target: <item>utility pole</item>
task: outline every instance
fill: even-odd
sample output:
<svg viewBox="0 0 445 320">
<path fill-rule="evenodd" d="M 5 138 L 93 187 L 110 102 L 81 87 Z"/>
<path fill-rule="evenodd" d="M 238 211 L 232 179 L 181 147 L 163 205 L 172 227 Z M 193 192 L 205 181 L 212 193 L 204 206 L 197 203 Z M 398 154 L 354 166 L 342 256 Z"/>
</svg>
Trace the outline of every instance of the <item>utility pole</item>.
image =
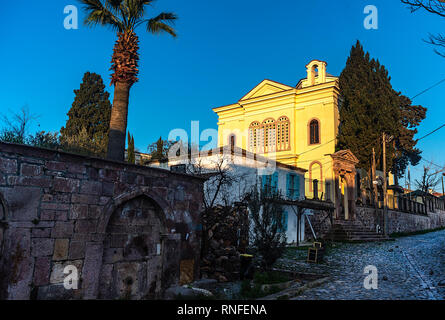
<svg viewBox="0 0 445 320">
<path fill-rule="evenodd" d="M 442 173 L 442 196 L 444 196 L 445 198 L 444 183 L 444 179 L 445 173 Z"/>
<path fill-rule="evenodd" d="M 410 193 L 411 191 L 411 182 L 410 178 L 411 180 L 410 175 L 410 168 L 408 165 L 408 189 Z"/>
<path fill-rule="evenodd" d="M 444 203 L 445 203 L 445 198 L 444 183 L 444 179 L 445 173 L 442 173 L 442 198 L 444 201 L 442 201 L 442 210 L 445 210 Z"/>
<path fill-rule="evenodd" d="M 386 165 L 386 135 L 387 134 L 383 133 L 383 181 L 384 179 L 383 188 L 383 202 L 384 230 L 384 235 L 386 236 L 388 232 L 388 228 L 387 224 L 388 224 L 387 218 L 388 213 L 387 206 L 387 186 Z"/>
<path fill-rule="evenodd" d="M 373 198 L 375 208 L 377 209 L 378 205 L 377 189 L 376 180 L 375 182 L 376 174 L 376 169 L 375 152 L 375 148 L 373 148 L 372 162 L 371 175 L 372 175 L 371 180 L 372 188 L 374 195 L 374 200 Z"/>
</svg>

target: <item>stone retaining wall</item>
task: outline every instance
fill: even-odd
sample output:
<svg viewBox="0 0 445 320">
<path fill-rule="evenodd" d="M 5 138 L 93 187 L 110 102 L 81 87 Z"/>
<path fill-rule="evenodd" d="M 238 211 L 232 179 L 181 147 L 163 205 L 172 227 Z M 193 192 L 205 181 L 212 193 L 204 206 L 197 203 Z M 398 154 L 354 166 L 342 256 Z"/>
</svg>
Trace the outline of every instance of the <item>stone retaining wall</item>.
<svg viewBox="0 0 445 320">
<path fill-rule="evenodd" d="M 202 186 L 203 180 L 159 169 L 131 165 L 25 146 L 0 143 L 0 299 L 34 299 L 159 298 L 168 286 L 178 284 L 181 278 L 197 278 L 199 272 L 200 228 L 199 214 L 202 210 Z M 76 266 L 80 277 L 79 288 L 75 290 L 66 290 L 62 284 L 66 276 L 63 272 L 67 265 Z M 182 275 L 179 268 L 183 264 L 188 266 L 188 275 Z M 108 288 L 102 295 L 103 287 Z"/>
<path fill-rule="evenodd" d="M 404 232 L 411 232 L 435 229 L 441 227 L 445 227 L 445 211 L 429 212 L 425 215 L 415 214 L 398 211 L 388 210 L 388 234 Z M 367 228 L 371 230 L 376 230 L 377 223 L 378 224 L 383 227 L 382 216 L 383 218 L 383 212 L 381 209 L 376 215 L 374 208 L 366 207 L 357 207 L 357 219 Z"/>
<path fill-rule="evenodd" d="M 430 212 L 426 215 L 415 214 L 398 211 L 388 210 L 388 218 L 389 226 L 388 230 L 389 234 L 405 232 L 411 232 L 437 229 L 435 228 L 445 227 L 445 211 Z M 377 230 L 377 224 L 383 229 L 383 211 L 379 210 L 376 215 L 374 208 L 357 206 L 356 211 L 356 219 L 367 229 L 375 231 Z M 309 216 L 311 223 L 318 238 L 322 238 L 331 228 L 331 222 L 326 211 L 313 210 L 313 215 Z M 312 232 L 309 225 L 306 220 L 305 227 L 306 240 L 313 240 Z"/>
</svg>

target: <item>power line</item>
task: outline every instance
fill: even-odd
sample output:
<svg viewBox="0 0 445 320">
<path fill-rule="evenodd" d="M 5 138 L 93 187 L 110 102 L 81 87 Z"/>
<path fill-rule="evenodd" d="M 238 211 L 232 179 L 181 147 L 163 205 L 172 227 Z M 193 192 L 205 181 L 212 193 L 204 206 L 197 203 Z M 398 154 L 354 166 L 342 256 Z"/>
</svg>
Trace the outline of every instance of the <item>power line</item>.
<svg viewBox="0 0 445 320">
<path fill-rule="evenodd" d="M 336 140 L 338 138 L 335 138 L 325 143 L 318 145 L 318 146 L 311 149 L 303 152 L 297 155 L 299 155 L 299 156 L 306 153 L 310 152 L 319 148 L 323 146 Z"/>
<path fill-rule="evenodd" d="M 442 125 L 436 129 L 432 131 L 424 136 L 416 140 L 419 141 L 423 139 L 436 132 L 442 128 L 445 127 L 445 124 Z"/>
<path fill-rule="evenodd" d="M 431 164 L 437 167 L 442 169 L 443 168 L 445 167 L 434 163 L 433 162 L 426 159 L 422 157 L 421 156 L 421 160 L 427 162 L 429 164 Z"/>
<path fill-rule="evenodd" d="M 444 78 L 432 86 L 422 91 L 416 95 L 411 98 L 411 100 L 413 100 L 417 97 L 425 93 L 442 83 L 445 82 L 445 78 Z M 419 141 L 434 133 L 444 127 L 445 127 L 445 124 L 443 124 L 443 125 L 424 136 L 417 140 Z"/>
<path fill-rule="evenodd" d="M 445 82 L 445 78 L 441 80 L 432 86 L 424 90 L 411 98 L 411 100 L 413 100 L 417 97 L 423 94 L 437 86 L 442 83 Z"/>
</svg>

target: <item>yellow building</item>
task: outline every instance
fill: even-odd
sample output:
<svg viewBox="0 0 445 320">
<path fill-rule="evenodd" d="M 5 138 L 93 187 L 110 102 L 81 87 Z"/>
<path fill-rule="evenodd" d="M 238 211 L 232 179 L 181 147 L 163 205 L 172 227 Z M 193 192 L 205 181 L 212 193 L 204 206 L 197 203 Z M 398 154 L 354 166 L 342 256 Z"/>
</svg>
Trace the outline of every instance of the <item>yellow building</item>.
<svg viewBox="0 0 445 320">
<path fill-rule="evenodd" d="M 327 73 L 326 69 L 327 63 L 319 60 L 313 60 L 306 66 L 307 72 L 307 77 L 299 81 L 297 85 L 293 87 L 269 80 L 264 80 L 237 102 L 233 104 L 213 109 L 219 117 L 218 126 L 218 145 L 222 146 L 233 143 L 238 147 L 275 159 L 282 163 L 307 169 L 306 177 L 306 197 L 314 197 L 314 186 L 313 181 L 317 180 L 318 187 L 317 192 L 319 197 L 343 204 L 343 216 L 347 219 L 354 213 L 350 211 L 355 205 L 354 197 L 355 187 L 355 164 L 357 160 L 350 150 L 335 154 L 335 149 L 339 123 L 339 106 L 341 102 L 338 78 Z"/>
</svg>

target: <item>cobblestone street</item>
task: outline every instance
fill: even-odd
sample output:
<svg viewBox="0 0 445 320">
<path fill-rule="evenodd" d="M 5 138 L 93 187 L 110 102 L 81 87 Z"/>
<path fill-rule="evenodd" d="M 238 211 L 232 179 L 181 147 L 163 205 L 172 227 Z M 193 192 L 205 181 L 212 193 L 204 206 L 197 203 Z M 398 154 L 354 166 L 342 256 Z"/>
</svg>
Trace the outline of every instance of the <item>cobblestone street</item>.
<svg viewBox="0 0 445 320">
<path fill-rule="evenodd" d="M 294 254 L 287 254 L 279 263 L 279 267 L 302 272 L 325 274 L 331 278 L 328 282 L 318 287 L 306 290 L 300 295 L 294 298 L 298 300 L 311 300 L 326 299 L 335 300 L 342 299 L 377 300 L 381 299 L 398 300 L 422 299 L 441 300 L 445 299 L 445 230 L 421 235 L 398 238 L 394 241 L 353 244 L 336 244 L 325 257 L 325 263 L 316 265 L 304 262 L 305 251 L 299 250 Z M 364 288 L 364 280 L 366 276 L 364 270 L 369 264 L 378 268 L 378 290 L 368 290 Z M 299 261 L 295 262 L 296 256 Z"/>
</svg>

